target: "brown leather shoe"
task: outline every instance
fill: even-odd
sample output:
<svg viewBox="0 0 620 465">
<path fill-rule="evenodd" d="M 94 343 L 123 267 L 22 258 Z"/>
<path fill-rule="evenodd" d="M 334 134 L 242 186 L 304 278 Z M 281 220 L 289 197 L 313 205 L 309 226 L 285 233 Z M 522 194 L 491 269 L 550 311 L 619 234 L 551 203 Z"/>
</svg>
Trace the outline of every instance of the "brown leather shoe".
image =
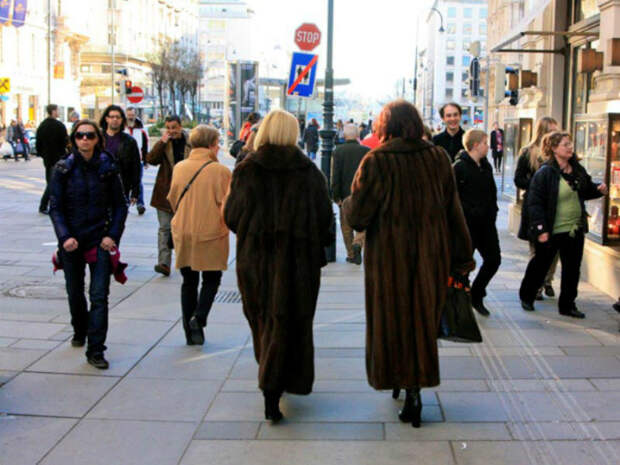
<svg viewBox="0 0 620 465">
<path fill-rule="evenodd" d="M 170 274 L 170 268 L 168 265 L 164 264 L 158 264 L 154 266 L 154 271 L 161 274 L 165 276 L 169 276 Z"/>
</svg>

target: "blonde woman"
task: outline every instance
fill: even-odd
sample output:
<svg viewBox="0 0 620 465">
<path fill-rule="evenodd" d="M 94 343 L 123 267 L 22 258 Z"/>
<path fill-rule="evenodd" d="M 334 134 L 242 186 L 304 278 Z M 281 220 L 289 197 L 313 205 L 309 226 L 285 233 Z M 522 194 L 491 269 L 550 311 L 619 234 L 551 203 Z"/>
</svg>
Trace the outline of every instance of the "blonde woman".
<svg viewBox="0 0 620 465">
<path fill-rule="evenodd" d="M 325 177 L 297 145 L 299 126 L 294 116 L 282 110 L 275 110 L 268 114 L 262 122 L 254 142 L 254 149 L 234 171 L 229 196 L 225 204 L 224 217 L 229 229 L 237 234 L 237 259 L 236 268 L 239 288 L 242 294 L 243 310 L 251 328 L 255 358 L 259 365 L 258 381 L 265 398 L 265 418 L 277 422 L 283 417 L 278 405 L 282 393 L 309 394 L 312 389 L 314 374 L 312 326 L 320 284 L 321 269 L 326 263 L 324 248 L 333 238 L 332 222 L 333 214 Z"/>
<path fill-rule="evenodd" d="M 176 164 L 174 169 L 169 193 L 167 197 L 174 212 L 171 227 L 173 241 L 176 251 L 176 268 L 180 270 L 183 277 L 181 296 L 183 324 L 188 345 L 204 345 L 204 336 L 203 329 L 206 325 L 208 315 L 221 280 L 223 270 L 227 269 L 229 250 L 229 232 L 222 218 L 221 209 L 230 184 L 231 176 L 230 170 L 218 162 L 219 134 L 216 129 L 205 125 L 199 125 L 190 132 L 189 139 L 192 149 L 187 159 Z M 199 275 L 202 274 L 202 287 L 198 296 Z"/>
<path fill-rule="evenodd" d="M 529 233 L 529 220 L 526 207 L 529 187 L 532 178 L 536 172 L 546 160 L 544 153 L 542 151 L 542 139 L 547 134 L 558 130 L 558 125 L 556 120 L 551 117 L 542 117 L 537 123 L 535 128 L 533 140 L 525 147 L 520 152 L 515 173 L 514 181 L 516 186 L 524 191 L 522 206 L 521 223 L 518 234 L 519 239 L 529 240 L 530 258 L 534 257 L 535 249 L 535 244 L 530 240 Z M 558 261 L 559 256 L 556 256 L 552 262 L 545 277 L 544 284 L 538 291 L 536 296 L 536 300 L 543 300 L 543 287 L 547 297 L 553 297 L 555 294 L 552 284 Z"/>
<path fill-rule="evenodd" d="M 527 311 L 534 311 L 533 303 L 537 291 L 542 284 L 547 270 L 555 256 L 559 253 L 562 265 L 561 290 L 558 302 L 559 314 L 575 318 L 585 318 L 584 314 L 578 310 L 575 304 L 584 245 L 584 237 L 588 230 L 587 213 L 585 209 L 584 201 L 601 197 L 607 193 L 607 187 L 604 183 L 595 184 L 573 152 L 572 138 L 569 133 L 555 131 L 543 137 L 542 144 L 543 155 L 547 158 L 547 162 L 536 172 L 530 184 L 527 207 L 530 223 L 529 232 L 535 247 L 535 253 L 528 265 L 519 292 L 522 308 Z"/>
</svg>

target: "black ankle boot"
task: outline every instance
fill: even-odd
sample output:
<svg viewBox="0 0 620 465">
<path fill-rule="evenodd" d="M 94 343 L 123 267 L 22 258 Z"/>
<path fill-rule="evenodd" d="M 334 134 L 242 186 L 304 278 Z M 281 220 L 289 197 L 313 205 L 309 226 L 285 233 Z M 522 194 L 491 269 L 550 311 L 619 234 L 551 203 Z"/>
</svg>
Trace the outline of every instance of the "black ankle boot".
<svg viewBox="0 0 620 465">
<path fill-rule="evenodd" d="M 394 399 L 398 399 L 400 394 L 400 388 L 394 388 L 392 392 L 392 398 Z"/>
<path fill-rule="evenodd" d="M 419 389 L 407 389 L 406 394 L 405 403 L 402 410 L 399 413 L 399 419 L 403 422 L 411 422 L 412 426 L 416 428 L 420 428 L 422 404 Z"/>
<path fill-rule="evenodd" d="M 281 420 L 283 416 L 279 408 L 279 401 L 282 394 L 270 391 L 264 391 L 265 407 L 265 416 L 266 420 L 271 420 L 273 424 Z"/>
</svg>

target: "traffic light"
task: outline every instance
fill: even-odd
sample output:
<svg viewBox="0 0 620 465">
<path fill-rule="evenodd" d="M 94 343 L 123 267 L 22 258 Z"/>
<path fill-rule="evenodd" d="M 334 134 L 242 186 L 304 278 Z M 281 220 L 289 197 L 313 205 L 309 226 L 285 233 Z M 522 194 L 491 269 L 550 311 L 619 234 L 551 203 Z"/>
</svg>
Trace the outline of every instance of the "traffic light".
<svg viewBox="0 0 620 465">
<path fill-rule="evenodd" d="M 518 70 L 507 66 L 505 70 L 506 74 L 506 79 L 505 96 L 509 97 L 509 101 L 510 105 L 517 105 L 519 99 L 519 95 L 518 91 L 519 87 L 519 77 Z"/>
<path fill-rule="evenodd" d="M 128 80 L 125 80 L 124 83 L 124 89 L 125 95 L 131 94 L 132 85 L 132 81 Z"/>
<path fill-rule="evenodd" d="M 121 84 L 122 86 L 122 81 L 116 81 L 115 84 L 115 89 L 116 93 L 120 95 L 122 90 Z"/>
<path fill-rule="evenodd" d="M 470 64 L 468 76 L 469 92 L 469 97 L 477 97 L 481 95 L 480 88 L 480 66 L 478 58 L 474 57 Z"/>
</svg>

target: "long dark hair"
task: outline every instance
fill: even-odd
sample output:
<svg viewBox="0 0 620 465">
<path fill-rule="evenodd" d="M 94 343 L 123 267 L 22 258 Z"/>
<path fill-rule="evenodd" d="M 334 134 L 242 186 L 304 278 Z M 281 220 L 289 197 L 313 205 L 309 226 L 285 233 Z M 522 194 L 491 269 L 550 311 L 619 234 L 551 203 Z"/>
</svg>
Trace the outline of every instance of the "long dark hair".
<svg viewBox="0 0 620 465">
<path fill-rule="evenodd" d="M 71 132 L 70 139 L 71 144 L 72 148 L 76 149 L 77 147 L 75 142 L 76 134 L 81 126 L 87 125 L 91 125 L 93 127 L 98 139 L 97 143 L 95 147 L 95 151 L 100 152 L 104 150 L 103 143 L 103 137 L 102 132 L 97 123 L 91 120 L 84 119 L 79 121 L 74 124 Z"/>
<path fill-rule="evenodd" d="M 100 119 L 99 125 L 102 131 L 107 131 L 107 126 L 106 117 L 108 117 L 110 112 L 115 111 L 119 112 L 121 116 L 122 120 L 121 129 L 120 127 L 120 132 L 124 131 L 127 125 L 127 121 L 126 116 L 124 110 L 120 106 L 116 105 L 109 105 L 104 111 Z"/>
</svg>

